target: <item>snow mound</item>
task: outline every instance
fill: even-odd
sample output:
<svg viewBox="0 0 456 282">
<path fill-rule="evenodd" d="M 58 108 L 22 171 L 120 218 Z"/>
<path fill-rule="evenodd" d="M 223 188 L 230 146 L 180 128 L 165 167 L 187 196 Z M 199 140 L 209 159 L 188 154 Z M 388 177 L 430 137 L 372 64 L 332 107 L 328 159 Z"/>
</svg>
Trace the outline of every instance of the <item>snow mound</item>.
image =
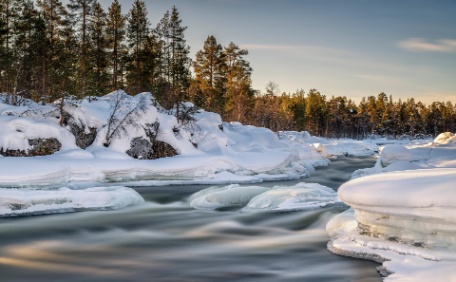
<svg viewBox="0 0 456 282">
<path fill-rule="evenodd" d="M 31 147 L 28 141 L 32 139 L 45 138 L 54 138 L 60 141 L 62 145 L 61 150 L 77 148 L 74 136 L 67 130 L 55 124 L 26 117 L 6 116 L 0 115 L 0 148 L 14 150 L 21 150 L 28 151 Z"/>
<path fill-rule="evenodd" d="M 302 132 L 284 131 L 279 133 L 280 140 L 284 140 L 289 143 L 307 147 L 312 147 L 313 151 L 316 151 L 328 158 L 333 158 L 341 156 L 369 156 L 375 154 L 378 150 L 377 140 L 362 140 L 362 141 L 350 139 L 331 139 L 312 136 L 307 132 Z"/>
<path fill-rule="evenodd" d="M 230 207 L 243 207 L 242 211 L 282 211 L 301 210 L 317 208 L 336 203 L 340 203 L 336 193 L 333 189 L 321 185 L 316 183 L 306 183 L 302 182 L 292 186 L 276 186 L 272 188 L 268 188 L 256 186 L 247 186 L 231 185 L 223 187 L 213 187 L 202 190 L 192 195 L 189 199 L 190 206 L 196 209 L 216 209 Z"/>
<path fill-rule="evenodd" d="M 245 206 L 251 199 L 257 195 L 269 190 L 269 188 L 262 187 L 256 186 L 240 186 L 236 184 L 223 187 L 213 187 L 206 189 L 200 191 L 192 195 L 189 200 L 190 202 L 190 206 L 196 209 L 207 209 L 212 210 L 227 207 Z"/>
<path fill-rule="evenodd" d="M 405 146 L 399 145 L 386 145 L 381 151 L 381 161 L 383 166 L 386 166 L 397 160 L 409 160 L 412 156 L 410 152 Z"/>
<path fill-rule="evenodd" d="M 338 190 L 338 194 L 342 201 L 354 208 L 357 212 L 357 220 L 368 232 L 376 235 L 395 237 L 402 241 L 411 240 L 429 245 L 439 244 L 456 245 L 456 204 L 453 200 L 456 196 L 456 190 L 453 185 L 456 181 L 456 168 L 439 169 L 415 170 L 380 174 L 352 180 L 342 185 Z"/>
<path fill-rule="evenodd" d="M 336 193 L 333 189 L 327 187 L 316 183 L 300 183 L 290 187 L 285 187 L 277 186 L 270 190 L 256 196 L 250 200 L 250 201 L 243 210 L 246 211 L 263 211 L 267 210 L 276 211 L 301 210 L 323 207 L 329 205 L 329 204 L 340 203 Z"/>
<path fill-rule="evenodd" d="M 398 171 L 402 171 L 420 169 L 443 168 L 456 168 L 456 151 L 452 145 L 443 145 L 430 142 L 431 143 L 425 143 L 409 145 L 405 146 L 397 144 L 393 145 L 387 145 L 381 150 L 381 154 L 374 167 L 357 170 L 352 175 L 352 179 L 380 173 Z"/>
<path fill-rule="evenodd" d="M 450 266 L 456 264 L 456 204 L 453 200 L 456 196 L 456 168 L 436 168 L 394 172 L 378 174 L 352 180 L 342 185 L 337 192 L 342 201 L 353 209 L 335 217 L 327 224 L 327 230 L 332 239 L 328 246 L 331 251 L 338 254 L 374 260 L 383 264 L 382 273 L 388 275 L 387 281 L 401 281 L 406 278 L 412 281 L 428 281 L 426 277 L 434 277 L 436 281 L 452 281 L 456 274 L 456 270 Z M 437 269 L 444 273 L 436 273 Z"/>
<path fill-rule="evenodd" d="M 455 145 L 456 143 L 456 135 L 453 133 L 449 132 L 445 132 L 440 134 L 435 138 L 434 143 L 434 144 L 441 145 Z"/>
<path fill-rule="evenodd" d="M 30 190 L 8 189 L 0 189 L 0 217 L 6 217 L 38 215 L 76 212 L 85 211 L 108 210 L 119 209 L 144 202 L 143 198 L 136 192 L 132 189 L 124 187 L 102 187 L 90 188 L 82 190 L 73 190 L 65 187 L 57 190 Z"/>
</svg>

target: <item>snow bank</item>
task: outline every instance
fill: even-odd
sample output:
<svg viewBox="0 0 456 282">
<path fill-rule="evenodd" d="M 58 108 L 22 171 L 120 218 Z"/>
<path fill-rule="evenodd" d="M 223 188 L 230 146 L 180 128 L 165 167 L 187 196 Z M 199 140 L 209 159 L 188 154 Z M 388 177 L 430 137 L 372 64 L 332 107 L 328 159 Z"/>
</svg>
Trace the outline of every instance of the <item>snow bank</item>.
<svg viewBox="0 0 456 282">
<path fill-rule="evenodd" d="M 377 142 L 380 140 L 368 140 L 338 139 L 331 139 L 312 136 L 307 132 L 296 132 L 284 131 L 279 133 L 280 139 L 285 140 L 293 144 L 310 146 L 318 152 L 329 158 L 332 158 L 340 156 L 369 156 L 375 154 L 378 150 Z"/>
<path fill-rule="evenodd" d="M 190 206 L 197 209 L 216 209 L 228 207 L 243 207 L 242 211 L 280 211 L 303 210 L 323 207 L 330 204 L 341 203 L 334 190 L 316 183 L 300 183 L 293 186 L 276 186 L 272 188 L 268 188 L 256 186 L 247 186 L 231 185 L 224 187 L 212 187 L 198 192 L 192 195 L 189 199 Z"/>
<path fill-rule="evenodd" d="M 456 145 L 456 135 L 453 133 L 449 132 L 445 132 L 440 134 L 435 138 L 434 143 L 434 144 L 439 145 Z"/>
<path fill-rule="evenodd" d="M 68 125 L 64 127 L 59 126 L 60 115 L 59 104 L 40 105 L 25 99 L 20 106 L 13 106 L 0 102 L 0 148 L 25 150 L 29 149 L 28 138 L 57 138 L 62 144 L 60 151 L 48 156 L 36 158 L 0 158 L 0 187 L 20 188 L 57 187 L 71 184 L 81 188 L 106 183 L 128 183 L 132 185 L 160 185 L 178 183 L 207 183 L 211 184 L 252 183 L 273 180 L 298 179 L 309 175 L 315 167 L 329 165 L 329 158 L 342 155 L 371 155 L 378 149 L 374 141 L 337 140 L 313 137 L 306 132 L 285 132 L 275 133 L 268 129 L 234 123 L 224 123 L 218 114 L 199 110 L 191 121 L 181 123 L 162 109 L 150 92 L 131 96 L 120 90 L 101 97 L 92 97 L 81 100 L 67 100 L 64 105 L 65 119 Z M 179 156 L 149 160 L 134 159 L 129 156 L 150 156 L 151 140 L 155 138 L 173 147 Z M 138 144 L 139 149 L 132 154 L 132 143 Z M 192 103 L 185 103 L 185 108 L 193 107 Z M 79 137 L 77 143 L 73 134 Z M 86 148 L 81 150 L 76 144 Z M 144 152 L 141 146 L 147 146 Z"/>
<path fill-rule="evenodd" d="M 55 124 L 26 117 L 6 116 L 0 115 L 0 148 L 14 150 L 19 150 L 28 151 L 31 147 L 28 141 L 32 139 L 45 138 L 54 138 L 60 141 L 62 145 L 62 150 L 77 148 L 74 136 L 67 130 Z"/>
<path fill-rule="evenodd" d="M 456 270 L 450 266 L 456 264 L 456 204 L 453 200 L 456 196 L 456 168 L 434 168 L 403 171 L 378 174 L 352 180 L 342 185 L 338 190 L 338 194 L 342 201 L 352 207 L 352 210 L 337 216 L 328 223 L 327 230 L 333 240 L 327 245 L 330 250 L 338 254 L 369 259 L 383 263 L 382 272 L 389 275 L 385 281 L 401 281 L 406 278 L 410 281 L 429 281 L 425 277 L 433 277 L 437 281 L 453 281 L 456 276 Z M 444 272 L 435 274 L 438 270 Z"/>
<path fill-rule="evenodd" d="M 107 210 L 111 210 L 118 209 L 144 202 L 143 198 L 136 192 L 132 189 L 124 187 L 102 187 L 90 188 L 82 190 L 73 190 L 65 187 L 57 190 L 30 190 L 8 189 L 0 189 L 0 217 L 24 216 L 76 212 L 84 211 Z"/>
<path fill-rule="evenodd" d="M 352 175 L 352 179 L 375 174 L 387 172 L 400 171 L 419 169 L 442 168 L 456 168 L 456 152 L 455 147 L 452 143 L 447 141 L 451 139 L 451 134 L 446 133 L 439 135 L 434 142 L 429 142 L 425 141 L 406 146 L 397 144 L 389 144 L 384 147 L 380 148 L 380 157 L 373 168 L 362 169 L 355 171 Z"/>
</svg>

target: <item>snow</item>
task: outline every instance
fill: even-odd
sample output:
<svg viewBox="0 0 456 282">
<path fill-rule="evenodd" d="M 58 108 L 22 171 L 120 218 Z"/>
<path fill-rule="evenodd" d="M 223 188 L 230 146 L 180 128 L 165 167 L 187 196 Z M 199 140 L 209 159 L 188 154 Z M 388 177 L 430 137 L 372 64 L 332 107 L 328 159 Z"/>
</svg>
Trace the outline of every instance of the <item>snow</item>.
<svg viewBox="0 0 456 282">
<path fill-rule="evenodd" d="M 327 247 L 335 253 L 374 260 L 382 263 L 381 273 L 390 274 L 384 281 L 455 281 L 456 243 L 456 188 L 456 136 L 452 133 L 443 133 L 430 143 L 429 139 L 411 143 L 406 140 L 400 142 L 383 139 L 357 140 L 313 137 L 307 132 L 273 132 L 269 130 L 235 122 L 225 123 L 218 114 L 199 110 L 194 121 L 182 124 L 160 107 L 151 93 L 142 93 L 131 97 L 121 90 L 102 97 L 66 102 L 63 109 L 72 116 L 76 124 L 87 133 L 94 129 L 97 133 L 94 143 L 85 149 L 78 148 L 70 128 L 59 126 L 60 114 L 58 104 L 40 105 L 25 99 L 20 106 L 4 105 L 0 94 L 0 149 L 30 150 L 29 140 L 37 138 L 55 138 L 63 144 L 59 151 L 51 155 L 39 157 L 0 157 L 0 217 L 7 217 L 96 210 L 109 210 L 139 204 L 145 201 L 134 190 L 120 186 L 156 186 L 180 184 L 202 184 L 229 185 L 205 189 L 191 196 L 188 203 L 193 208 L 210 210 L 228 208 L 237 208 L 244 212 L 306 210 L 345 203 L 352 208 L 333 218 L 327 225 L 328 232 L 332 238 Z M 317 184 L 304 182 L 291 186 L 276 186 L 272 188 L 239 185 L 281 180 L 300 179 L 309 175 L 318 166 L 329 165 L 330 159 L 342 156 L 369 156 L 378 152 L 380 156 L 374 167 L 354 171 L 351 181 L 340 187 L 338 194 L 330 188 Z M 170 145 L 178 152 L 177 156 L 152 160 L 133 159 L 126 152 L 134 138 L 148 139 L 145 128 L 156 122 L 160 124 L 156 139 Z M 111 138 L 107 137 L 117 125 L 120 130 Z"/>
<path fill-rule="evenodd" d="M 445 132 L 438 135 L 433 142 L 434 144 L 439 145 L 455 145 L 456 143 L 456 135 L 453 133 L 449 132 Z"/>
<path fill-rule="evenodd" d="M 250 201 L 243 210 L 246 211 L 264 211 L 266 210 L 277 211 L 304 210 L 323 207 L 331 204 L 340 203 L 340 201 L 337 196 L 336 192 L 332 189 L 316 183 L 300 183 L 290 187 L 277 186 L 270 190 L 256 196 L 250 200 Z"/>
<path fill-rule="evenodd" d="M 213 187 L 206 189 L 200 191 L 194 194 L 190 197 L 189 202 L 190 206 L 197 209 L 216 209 L 226 207 L 245 206 L 251 199 L 257 195 L 262 193 L 268 190 L 268 188 L 256 186 L 240 186 L 235 184 L 224 187 Z"/>
<path fill-rule="evenodd" d="M 242 208 L 242 211 L 256 212 L 261 211 L 288 211 L 305 210 L 323 207 L 331 204 L 340 203 L 335 191 L 332 189 L 316 183 L 307 183 L 303 182 L 292 186 L 275 186 L 272 188 L 268 188 L 257 186 L 241 186 L 237 184 L 221 187 L 213 187 L 202 190 L 192 195 L 189 199 L 189 205 L 196 209 L 207 209 L 211 210 L 229 207 L 237 207 Z"/>
<path fill-rule="evenodd" d="M 18 188 L 23 187 L 36 188 L 57 187 L 71 185 L 82 187 L 120 183 L 132 185 L 168 185 L 180 182 L 216 184 L 247 183 L 302 178 L 307 176 L 318 166 L 327 166 L 330 158 L 347 154 L 358 155 L 374 154 L 377 149 L 375 142 L 365 141 L 324 139 L 310 136 L 307 132 L 285 132 L 275 133 L 268 129 L 241 124 L 237 122 L 227 123 L 223 122 L 218 114 L 205 111 L 201 109 L 196 113 L 194 121 L 182 124 L 162 109 L 151 93 L 141 93 L 132 97 L 120 90 L 101 97 L 79 100 L 65 101 L 64 110 L 72 116 L 72 121 L 87 133 L 95 129 L 97 134 L 94 142 L 84 150 L 77 147 L 69 127 L 59 126 L 60 115 L 59 104 L 40 105 L 28 100 L 19 106 L 0 103 L 0 148 L 29 150 L 28 138 L 57 138 L 62 144 L 62 148 L 52 155 L 30 158 L 0 157 L 0 187 Z M 153 160 L 135 160 L 126 154 L 132 140 L 139 137 L 148 140 L 145 128 L 155 122 L 159 123 L 157 139 L 169 144 L 178 152 L 178 156 Z M 111 138 L 107 138 L 108 133 L 118 126 L 121 120 L 127 120 Z M 192 103 L 186 103 L 185 107 L 192 107 Z"/>
<path fill-rule="evenodd" d="M 406 145 L 394 144 L 389 144 L 383 147 L 380 147 L 380 156 L 374 167 L 357 170 L 352 175 L 352 179 L 379 173 L 420 169 L 443 168 L 456 168 L 456 143 L 446 142 L 451 139 L 452 133 L 442 133 L 432 142 L 428 142 L 425 140 Z"/>
<path fill-rule="evenodd" d="M 31 119 L 33 118 L 10 116 L 4 116 L 0 115 L 0 148 L 7 148 L 11 150 L 29 150 L 30 146 L 28 142 L 29 139 L 46 138 L 55 138 L 62 142 L 62 150 L 77 148 L 74 136 L 66 130 L 58 125 L 47 122 Z"/>
<path fill-rule="evenodd" d="M 75 190 L 64 187 L 57 190 L 34 190 L 12 189 L 0 189 L 0 217 L 8 217 L 65 213 L 83 211 L 110 210 L 118 209 L 144 202 L 143 198 L 136 192 L 132 189 L 124 187 L 102 187 L 90 188 L 82 190 Z"/>
<path fill-rule="evenodd" d="M 456 261 L 456 204 L 453 200 L 456 196 L 456 146 L 450 142 L 455 135 L 447 133 L 439 135 L 432 143 L 411 146 L 387 145 L 381 151 L 381 155 L 374 167 L 357 171 L 352 175 L 352 180 L 342 185 L 337 192 L 342 201 L 352 208 L 333 218 L 327 225 L 327 230 L 332 239 L 328 246 L 331 251 L 338 254 L 374 260 L 382 263 L 381 272 L 387 276 L 384 281 L 456 281 L 456 271 L 454 267 Z"/>
</svg>

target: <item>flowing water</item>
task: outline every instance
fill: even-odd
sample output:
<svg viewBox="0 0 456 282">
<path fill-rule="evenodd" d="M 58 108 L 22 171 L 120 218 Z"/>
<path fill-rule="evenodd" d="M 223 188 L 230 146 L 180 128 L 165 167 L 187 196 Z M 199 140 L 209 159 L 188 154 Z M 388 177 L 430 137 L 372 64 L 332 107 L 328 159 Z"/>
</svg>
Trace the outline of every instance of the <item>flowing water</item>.
<svg viewBox="0 0 456 282">
<path fill-rule="evenodd" d="M 375 269 L 377 264 L 366 261 L 341 257 L 332 254 L 325 248 L 329 238 L 325 231 L 325 224 L 333 215 L 342 212 L 342 208 L 327 208 L 309 211 L 282 213 L 242 213 L 236 210 L 220 211 L 204 211 L 191 209 L 185 201 L 189 195 L 208 186 L 195 186 L 148 187 L 136 188 L 146 200 L 145 204 L 116 211 L 102 212 L 90 212 L 0 220 L 0 281 L 179 281 L 382 281 Z M 372 167 L 374 158 L 342 158 L 332 162 L 331 166 L 318 169 L 308 178 L 292 182 L 259 183 L 268 187 L 299 182 L 317 182 L 335 189 L 350 177 L 351 172 L 357 168 Z"/>
</svg>

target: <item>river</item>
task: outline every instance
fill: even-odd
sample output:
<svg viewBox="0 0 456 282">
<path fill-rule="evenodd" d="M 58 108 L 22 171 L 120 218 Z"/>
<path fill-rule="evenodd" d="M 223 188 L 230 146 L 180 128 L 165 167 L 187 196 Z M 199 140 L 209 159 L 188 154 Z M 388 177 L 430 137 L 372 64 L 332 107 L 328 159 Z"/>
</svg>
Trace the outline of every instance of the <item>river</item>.
<svg viewBox="0 0 456 282">
<path fill-rule="evenodd" d="M 185 281 L 352 281 L 365 282 L 382 281 L 376 270 L 377 263 L 333 255 L 325 248 L 329 239 L 324 227 L 330 218 L 345 209 L 334 207 L 309 211 L 280 213 L 242 213 L 236 210 L 214 211 L 193 210 L 186 202 L 186 198 L 194 192 L 209 187 L 205 185 L 190 185 L 188 186 L 150 187 L 135 188 L 146 200 L 145 204 L 116 211 L 79 213 L 6 219 L 0 219 L 0 281 Z M 309 178 L 293 181 L 256 184 L 270 187 L 275 185 L 294 184 L 298 182 L 315 182 L 337 189 L 341 183 L 347 181 L 355 169 L 373 166 L 375 159 L 342 157 L 331 162 L 330 166 L 317 169 Z"/>
</svg>

